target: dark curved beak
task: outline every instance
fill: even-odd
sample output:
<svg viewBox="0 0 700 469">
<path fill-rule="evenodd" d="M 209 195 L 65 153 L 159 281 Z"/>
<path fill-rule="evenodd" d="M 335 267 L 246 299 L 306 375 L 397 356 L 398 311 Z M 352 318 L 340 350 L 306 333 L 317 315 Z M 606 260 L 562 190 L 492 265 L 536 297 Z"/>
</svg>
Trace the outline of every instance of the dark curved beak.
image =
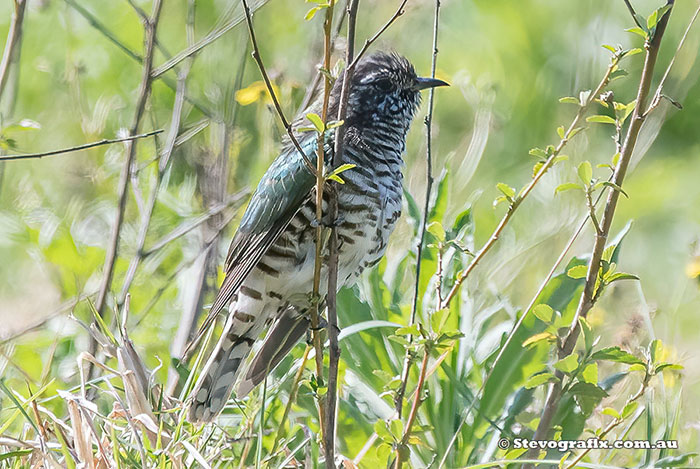
<svg viewBox="0 0 700 469">
<path fill-rule="evenodd" d="M 417 77 L 414 89 L 416 90 L 420 90 L 442 86 L 451 86 L 446 82 L 439 79 L 427 77 Z"/>
</svg>

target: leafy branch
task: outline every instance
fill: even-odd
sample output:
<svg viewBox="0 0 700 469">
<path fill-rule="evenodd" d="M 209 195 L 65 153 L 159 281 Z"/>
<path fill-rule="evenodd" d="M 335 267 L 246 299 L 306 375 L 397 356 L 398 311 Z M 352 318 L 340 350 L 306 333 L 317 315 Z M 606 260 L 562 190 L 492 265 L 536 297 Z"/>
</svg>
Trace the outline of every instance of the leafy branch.
<svg viewBox="0 0 700 469">
<path fill-rule="evenodd" d="M 611 189 L 608 194 L 600 226 L 601 232 L 596 234 L 594 245 L 588 267 L 584 289 L 568 333 L 559 349 L 558 354 L 560 358 L 571 355 L 580 332 L 580 323 L 579 318 L 585 318 L 597 299 L 596 290 L 608 235 L 616 209 L 620 191 Z M 650 90 L 653 73 L 661 41 L 671 13 L 671 8 L 668 8 L 655 26 L 655 34 L 646 41 L 645 46 L 646 51 L 644 64 L 638 89 L 636 103 L 612 182 L 617 186 L 622 187 L 626 173 L 645 115 L 645 104 Z M 550 387 L 539 424 L 533 439 L 544 439 L 549 433 L 552 420 L 557 409 L 562 393 L 562 387 L 560 381 L 554 381 Z M 666 5 L 672 7 L 675 0 L 668 0 Z M 564 373 L 559 370 L 556 375 L 560 380 Z"/>
</svg>

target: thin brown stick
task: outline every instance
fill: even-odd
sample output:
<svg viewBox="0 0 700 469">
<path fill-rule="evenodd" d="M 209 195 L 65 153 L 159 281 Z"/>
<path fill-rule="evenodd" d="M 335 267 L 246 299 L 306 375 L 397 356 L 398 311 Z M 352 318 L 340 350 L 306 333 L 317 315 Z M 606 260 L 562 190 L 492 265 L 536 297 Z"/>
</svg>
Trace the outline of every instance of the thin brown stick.
<svg viewBox="0 0 700 469">
<path fill-rule="evenodd" d="M 405 12 L 404 8 L 408 0 L 402 0 L 398 8 L 392 17 L 370 38 L 366 40 L 362 47 L 354 59 L 350 64 L 348 68 L 354 69 L 358 62 L 362 57 L 371 45 Z"/>
<path fill-rule="evenodd" d="M 88 23 L 105 37 L 109 41 L 122 51 L 128 56 L 139 64 L 143 65 L 144 58 L 121 41 L 117 37 L 113 32 L 91 13 L 81 5 L 72 0 L 64 0 L 68 6 L 72 8 L 82 16 Z M 185 100 L 192 105 L 204 115 L 212 119 L 216 115 L 212 110 L 206 107 L 203 103 L 186 94 Z M 160 80 L 174 92 L 176 92 L 176 83 L 167 77 L 159 76 L 156 78 Z M 167 57 L 168 55 L 160 46 L 161 52 Z M 156 40 L 155 46 L 159 46 L 159 44 Z M 137 7 L 137 12 L 142 10 Z"/>
<path fill-rule="evenodd" d="M 168 60 L 163 64 L 153 69 L 152 74 L 152 78 L 158 78 L 165 73 L 176 66 L 181 62 L 194 55 L 220 38 L 229 31 L 234 28 L 243 21 L 244 16 L 239 14 L 219 27 L 212 31 L 194 44 L 190 45 L 186 48 Z M 270 0 L 258 0 L 252 4 L 252 12 L 255 12 Z"/>
<path fill-rule="evenodd" d="M 432 117 L 434 101 L 434 88 L 430 88 L 429 98 L 429 109 L 425 119 L 426 133 L 426 186 L 423 213 L 418 242 L 416 248 L 416 268 L 411 315 L 409 325 L 413 325 L 416 321 L 416 317 L 418 308 L 420 279 L 426 229 L 430 210 L 430 197 L 434 180 L 432 172 Z M 401 378 L 401 383 L 395 395 L 394 402 L 398 418 L 401 418 L 405 392 L 412 361 L 412 355 L 407 347 L 404 357 Z M 431 77 L 435 78 L 437 55 L 438 51 L 437 46 L 438 16 L 441 1 L 436 0 L 433 35 L 431 67 Z M 414 340 L 411 334 L 408 338 L 409 344 Z M 438 298 L 440 294 L 438 290 Z"/>
<path fill-rule="evenodd" d="M 405 430 L 399 446 L 396 451 L 394 469 L 400 469 L 403 464 L 403 455 L 407 448 L 408 438 L 410 437 L 412 427 L 417 417 L 417 412 L 419 407 L 422 402 L 422 392 L 426 377 L 428 366 L 428 362 L 430 351 L 426 349 L 421 364 L 419 377 L 412 406 L 405 426 Z"/>
<path fill-rule="evenodd" d="M 636 393 L 626 400 L 625 407 L 630 404 L 637 401 L 641 397 L 644 395 L 649 383 L 650 375 L 646 374 L 640 387 Z M 625 420 L 622 418 L 614 418 L 603 430 L 597 437 L 602 440 L 614 429 L 621 424 Z M 580 453 L 573 461 L 565 466 L 565 469 L 574 469 L 577 465 L 593 448 L 587 448 Z"/>
<path fill-rule="evenodd" d="M 136 147 L 134 139 L 127 142 L 126 157 L 122 169 L 119 185 L 119 197 L 117 215 L 112 230 L 107 252 L 103 277 L 96 301 L 95 307 L 99 314 L 104 314 L 104 309 L 108 292 L 110 291 L 118 249 L 119 241 L 126 205 L 131 168 L 136 152 Z M 144 63 L 140 88 L 130 133 L 137 134 L 151 89 L 151 73 L 156 32 L 163 0 L 154 0 L 152 14 L 150 20 L 144 22 L 145 36 L 145 46 Z M 91 338 L 90 348 L 93 352 L 96 345 Z"/>
<path fill-rule="evenodd" d="M 434 107 L 435 88 L 430 88 L 428 111 L 424 121 L 426 129 L 426 171 L 427 179 L 423 218 L 421 226 L 421 230 L 417 252 L 415 284 L 411 320 L 411 325 L 415 324 L 418 301 L 422 253 L 424 248 L 425 235 L 429 214 L 430 196 L 433 184 L 432 165 L 433 158 L 432 151 L 432 122 Z M 404 451 L 407 450 L 407 445 L 422 397 L 422 392 L 430 351 L 426 344 L 423 348 L 424 354 L 421 365 L 417 387 L 413 403 L 405 427 L 404 433 L 396 452 L 395 469 L 401 469 Z M 411 365 L 411 353 L 407 346 L 404 359 L 401 384 L 395 399 L 395 407 L 397 415 L 401 417 L 403 405 L 403 400 Z M 432 47 L 431 54 L 431 78 L 435 78 L 437 65 L 440 0 L 435 0 Z M 437 290 L 438 309 L 442 309 L 442 299 L 439 284 Z M 411 343 L 413 339 L 411 335 L 408 339 Z"/>
<path fill-rule="evenodd" d="M 309 107 L 313 100 L 317 88 L 323 76 L 323 74 L 319 69 L 316 73 L 312 82 L 307 88 L 301 104 L 298 109 L 298 113 L 300 113 Z M 340 33 L 347 11 L 347 7 L 351 0 L 348 0 L 337 22 L 335 30 L 331 39 L 331 51 L 335 51 L 335 45 Z"/>
<path fill-rule="evenodd" d="M 22 154 L 0 156 L 0 161 L 11 161 L 18 160 L 35 159 L 73 152 L 92 148 L 100 146 L 135 140 L 145 138 L 159 134 L 163 132 L 163 128 L 149 132 L 120 138 L 110 139 L 103 139 L 98 141 L 80 145 L 62 149 L 48 151 L 46 152 Z"/>
<path fill-rule="evenodd" d="M 138 234 L 136 252 L 129 264 L 120 294 L 117 299 L 117 305 L 121 307 L 127 295 L 141 261 L 145 258 L 144 248 L 153 213 L 162 181 L 176 143 L 179 132 L 186 93 L 186 83 L 194 58 L 190 58 L 179 73 L 175 98 L 168 132 L 164 148 L 160 153 L 155 179 L 146 208 L 142 214 L 142 218 Z"/>
<path fill-rule="evenodd" d="M 661 41 L 667 26 L 673 6 L 675 0 L 667 0 L 666 4 L 672 7 L 662 17 L 658 23 L 653 37 L 645 43 L 646 53 L 635 106 L 618 164 L 615 170 L 613 181 L 618 187 L 622 187 L 628 166 L 640 131 L 646 114 L 645 109 L 646 101 L 650 91 L 651 83 Z M 619 198 L 619 190 L 609 190 L 602 218 L 600 223 L 602 232 L 596 234 L 594 245 L 589 263 L 584 290 L 568 333 L 559 351 L 559 358 L 569 355 L 573 350 L 580 331 L 578 319 L 587 315 L 595 302 L 595 287 L 601 260 L 615 212 Z M 558 379 L 550 387 L 540 420 L 533 439 L 538 440 L 545 439 L 551 430 L 551 422 L 558 407 L 562 392 L 561 380 L 564 375 L 560 372 L 556 372 Z M 536 452 L 531 450 L 528 454 L 532 456 Z"/>
<path fill-rule="evenodd" d="M 292 405 L 296 398 L 296 394 L 307 362 L 311 347 L 307 345 L 302 356 L 300 365 L 296 373 L 290 390 L 288 395 L 288 399 L 281 420 L 280 418 L 279 429 L 276 435 L 270 454 L 275 454 L 280 441 L 286 434 L 285 423 L 291 410 Z"/>
<path fill-rule="evenodd" d="M 506 212 L 488 240 L 475 255 L 466 269 L 460 273 L 445 299 L 444 305 L 448 307 L 463 283 L 479 263 L 497 242 L 501 234 L 518 208 L 528 196 L 546 173 L 553 165 L 556 158 L 572 137 L 573 133 L 592 104 L 608 84 L 612 73 L 620 59 L 614 56 L 605 73 L 603 78 L 594 91 L 590 93 L 587 100 L 579 109 L 576 115 L 557 146 L 530 182 L 513 200 Z"/>
<path fill-rule="evenodd" d="M 22 28 L 27 1 L 25 0 L 14 0 L 14 9 L 11 20 L 6 43 L 0 65 L 0 101 L 3 95 L 9 74 L 11 63 L 16 62 L 16 58 L 19 53 L 19 47 L 21 42 Z"/>
<path fill-rule="evenodd" d="M 327 304 L 329 350 L 329 362 L 327 402 L 326 442 L 324 446 L 326 453 L 326 466 L 330 469 L 334 464 L 335 459 L 334 450 L 335 437 L 338 378 L 338 370 L 340 355 L 340 350 L 338 342 L 337 296 L 338 284 L 338 266 L 339 258 L 338 247 L 339 243 L 337 229 L 332 222 L 329 246 Z M 349 0 L 346 10 L 348 18 L 347 45 L 345 63 L 350 64 L 353 60 L 357 12 L 359 7 L 359 0 Z M 338 113 L 336 117 L 337 122 L 343 122 L 346 116 L 350 85 L 354 69 L 347 66 L 343 73 L 343 78 Z M 337 167 L 343 160 L 345 125 L 336 128 L 332 167 Z M 329 205 L 329 216 L 331 220 L 337 220 L 339 211 L 337 190 L 332 190 Z"/>
<path fill-rule="evenodd" d="M 310 309 L 310 318 L 312 333 L 312 340 L 315 351 L 316 376 L 318 384 L 322 386 L 324 380 L 323 351 L 319 327 L 320 323 L 322 301 L 320 297 L 320 285 L 323 260 L 323 234 L 324 228 L 321 222 L 323 215 L 323 195 L 325 187 L 325 156 L 324 152 L 325 144 L 325 132 L 319 132 L 317 139 L 317 150 L 316 181 L 315 188 L 316 194 L 315 205 L 315 212 L 317 223 L 315 231 L 315 250 L 313 287 L 312 291 L 314 303 Z M 333 11 L 333 4 L 326 8 L 323 26 L 324 36 L 324 56 L 323 65 L 326 70 L 330 70 L 330 43 L 331 39 L 330 34 Z M 318 399 L 319 423 L 321 430 L 321 437 L 326 455 L 328 450 L 325 446 L 327 442 L 326 414 L 326 395 Z M 322 100 L 321 119 L 324 123 L 328 120 L 327 115 L 332 84 L 329 76 L 325 75 Z M 331 439 L 331 448 L 334 443 Z M 327 466 L 330 461 L 326 460 Z"/>
<path fill-rule="evenodd" d="M 634 9 L 629 0 L 623 0 L 631 15 L 635 23 L 640 29 L 644 30 L 646 28 L 640 23 L 639 19 L 639 16 Z"/>
<path fill-rule="evenodd" d="M 248 29 L 253 49 L 252 55 L 257 64 L 268 92 L 272 100 L 277 113 L 291 141 L 302 158 L 307 169 L 315 176 L 317 171 L 308 157 L 304 152 L 295 136 L 291 125 L 285 116 L 278 99 L 275 93 L 261 57 L 252 22 L 252 18 L 250 9 L 246 0 L 241 0 L 244 8 L 246 22 Z"/>
</svg>

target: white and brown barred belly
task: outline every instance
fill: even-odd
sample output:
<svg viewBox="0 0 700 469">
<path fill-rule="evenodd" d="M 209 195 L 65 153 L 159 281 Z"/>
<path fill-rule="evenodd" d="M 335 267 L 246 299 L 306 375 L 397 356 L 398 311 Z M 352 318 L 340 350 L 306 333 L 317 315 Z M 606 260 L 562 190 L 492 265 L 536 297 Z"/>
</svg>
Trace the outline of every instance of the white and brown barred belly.
<svg viewBox="0 0 700 469">
<path fill-rule="evenodd" d="M 389 237 L 401 213 L 402 193 L 402 181 L 400 151 L 402 138 L 397 138 L 395 142 L 386 142 L 375 146 L 372 151 L 350 144 L 345 150 L 344 163 L 353 163 L 355 167 L 342 173 L 345 184 L 335 184 L 338 191 L 339 214 L 338 221 L 339 255 L 338 284 L 342 286 L 353 283 L 363 270 L 378 263 L 386 249 Z M 295 215 L 288 226 L 255 267 L 256 278 L 265 277 L 265 290 L 260 294 L 278 300 L 279 307 L 290 305 L 302 310 L 306 309 L 312 292 L 315 258 L 315 197 L 314 193 Z M 325 263 L 322 271 L 321 293 L 324 297 L 327 291 Z M 328 196 L 325 192 L 323 212 L 327 213 Z M 247 280 L 243 286 L 253 288 Z M 328 229 L 324 238 L 328 239 Z M 329 254 L 324 248 L 324 255 Z"/>
</svg>

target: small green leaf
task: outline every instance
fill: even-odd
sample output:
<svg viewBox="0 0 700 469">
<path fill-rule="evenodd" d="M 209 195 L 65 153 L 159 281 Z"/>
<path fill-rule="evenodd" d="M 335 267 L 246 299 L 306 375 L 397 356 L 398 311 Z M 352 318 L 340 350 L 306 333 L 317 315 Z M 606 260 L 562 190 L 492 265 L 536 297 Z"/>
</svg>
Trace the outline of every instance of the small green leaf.
<svg viewBox="0 0 700 469">
<path fill-rule="evenodd" d="M 565 373 L 570 373 L 575 370 L 578 366 L 578 357 L 576 353 L 572 353 L 566 357 L 556 362 L 554 365 L 555 368 Z"/>
<path fill-rule="evenodd" d="M 412 324 L 414 325 L 402 327 L 395 330 L 394 334 L 398 336 L 405 335 L 412 335 L 416 336 L 420 335 L 420 332 L 417 324 Z"/>
<path fill-rule="evenodd" d="M 616 419 L 622 419 L 622 417 L 620 413 L 616 410 L 610 407 L 607 407 L 602 410 L 602 414 L 611 416 L 612 417 Z"/>
<path fill-rule="evenodd" d="M 581 376 L 584 382 L 594 384 L 598 384 L 598 367 L 597 363 L 590 363 L 585 367 L 581 373 Z"/>
<path fill-rule="evenodd" d="M 586 122 L 601 123 L 614 124 L 617 122 L 612 117 L 603 115 L 593 115 L 595 116 L 590 116 L 586 118 Z"/>
<path fill-rule="evenodd" d="M 631 401 L 633 402 L 628 402 L 623 409 L 622 413 L 621 414 L 622 418 L 625 419 L 629 417 L 637 409 L 638 405 L 639 404 L 635 401 Z"/>
<path fill-rule="evenodd" d="M 594 345 L 595 339 L 592 329 L 590 325 L 586 319 L 582 317 L 579 317 L 579 323 L 584 339 L 585 348 L 588 353 Z"/>
<path fill-rule="evenodd" d="M 508 200 L 506 196 L 499 196 L 494 200 L 493 205 L 494 208 L 498 206 L 500 203 L 505 202 Z"/>
<path fill-rule="evenodd" d="M 648 352 L 652 363 L 655 363 L 659 354 L 663 349 L 663 345 L 660 339 L 655 339 L 650 342 L 648 348 Z"/>
<path fill-rule="evenodd" d="M 618 51 L 617 50 L 616 48 L 610 45 L 604 44 L 603 43 L 602 47 L 608 50 L 614 55 L 616 55 Z"/>
<path fill-rule="evenodd" d="M 332 121 L 328 123 L 327 122 L 326 129 L 328 130 L 342 126 L 344 124 L 344 120 L 340 120 L 338 121 Z"/>
<path fill-rule="evenodd" d="M 318 6 L 312 8 L 308 11 L 304 17 L 304 20 L 309 21 L 314 18 L 315 14 L 323 8 L 324 7 Z"/>
<path fill-rule="evenodd" d="M 440 242 L 445 241 L 446 233 L 440 222 L 434 221 L 429 224 L 426 228 L 426 230 L 437 238 Z"/>
<path fill-rule="evenodd" d="M 585 278 L 587 274 L 588 268 L 586 265 L 578 265 L 571 267 L 567 272 L 567 276 L 573 279 L 576 279 Z"/>
<path fill-rule="evenodd" d="M 340 174 L 345 171 L 355 168 L 357 166 L 354 164 L 343 164 L 338 167 L 332 171 L 331 175 L 336 175 Z"/>
<path fill-rule="evenodd" d="M 556 336 L 548 332 L 543 332 L 534 335 L 525 340 L 522 344 L 523 347 L 527 347 L 534 344 L 544 341 L 550 342 L 551 343 L 556 342 L 557 338 Z"/>
<path fill-rule="evenodd" d="M 638 279 L 640 278 L 635 275 L 627 273 L 617 272 L 619 273 L 614 273 L 605 279 L 606 283 L 610 284 L 616 281 L 625 280 L 640 280 Z"/>
<path fill-rule="evenodd" d="M 598 386 L 590 383 L 580 382 L 576 382 L 569 390 L 571 393 L 578 396 L 595 398 L 597 399 L 601 399 L 608 396 L 608 394 L 605 390 Z"/>
<path fill-rule="evenodd" d="M 578 133 L 585 128 L 581 127 L 576 127 L 578 128 L 574 128 L 571 132 L 569 132 L 568 138 L 570 139 L 572 138 Z"/>
<path fill-rule="evenodd" d="M 616 70 L 610 74 L 609 81 L 611 82 L 619 78 L 625 77 L 629 74 L 626 70 L 622 69 L 617 69 L 619 70 Z"/>
<path fill-rule="evenodd" d="M 514 197 L 515 193 L 515 189 L 504 183 L 498 183 L 496 187 L 508 198 L 511 199 Z"/>
<path fill-rule="evenodd" d="M 582 182 L 587 185 L 591 184 L 592 176 L 592 167 L 590 161 L 584 161 L 579 164 L 577 171 L 579 177 Z"/>
<path fill-rule="evenodd" d="M 658 365 L 655 369 L 655 374 L 657 374 L 662 371 L 667 369 L 672 370 L 683 370 L 684 368 L 682 365 L 670 363 L 663 363 Z"/>
<path fill-rule="evenodd" d="M 563 97 L 559 99 L 560 104 L 561 103 L 574 104 L 580 104 L 578 99 L 574 97 Z"/>
<path fill-rule="evenodd" d="M 397 441 L 401 438 L 403 437 L 403 430 L 404 426 L 402 421 L 399 419 L 393 419 L 395 420 L 391 420 L 389 425 L 390 427 L 390 431 Z"/>
<path fill-rule="evenodd" d="M 564 138 L 566 133 L 566 129 L 562 126 L 559 126 L 557 129 L 557 133 L 559 136 L 559 137 L 563 139 Z"/>
<path fill-rule="evenodd" d="M 639 48 L 633 48 L 623 52 L 622 57 L 632 56 L 643 52 L 643 49 Z"/>
<path fill-rule="evenodd" d="M 306 114 L 307 119 L 312 123 L 317 132 L 321 133 L 325 131 L 325 125 L 319 115 L 314 113 L 310 113 Z"/>
<path fill-rule="evenodd" d="M 566 191 L 575 189 L 582 190 L 585 188 L 579 184 L 575 183 L 565 183 L 560 185 L 555 189 L 555 194 Z"/>
<path fill-rule="evenodd" d="M 639 35 L 640 36 L 646 40 L 648 36 L 648 33 L 644 30 L 638 27 L 635 27 L 631 28 L 625 29 L 626 32 L 628 32 Z"/>
<path fill-rule="evenodd" d="M 543 322 L 548 323 L 551 321 L 554 311 L 549 305 L 545 304 L 539 304 L 532 309 L 532 313 Z"/>
<path fill-rule="evenodd" d="M 528 389 L 531 389 L 546 383 L 554 378 L 554 374 L 547 372 L 543 372 L 545 373 L 540 373 L 532 376 L 525 382 L 524 387 Z"/>
<path fill-rule="evenodd" d="M 595 185 L 595 188 L 604 187 L 609 187 L 621 193 L 627 198 L 629 198 L 628 194 L 618 185 L 610 181 L 601 181 Z"/>
<path fill-rule="evenodd" d="M 382 440 L 388 443 L 393 443 L 394 439 L 391 433 L 387 427 L 386 421 L 379 419 L 374 426 L 374 430 L 378 437 Z"/>
<path fill-rule="evenodd" d="M 331 174 L 325 178 L 328 180 L 331 180 L 336 182 L 340 184 L 345 184 L 345 182 L 341 177 L 336 174 Z"/>
<path fill-rule="evenodd" d="M 594 360 L 603 360 L 628 364 L 639 364 L 646 365 L 646 363 L 641 359 L 623 350 L 617 346 L 613 346 L 602 349 L 592 354 L 591 358 Z"/>
<path fill-rule="evenodd" d="M 533 167 L 532 176 L 534 178 L 539 172 L 544 165 L 544 163 L 540 161 L 541 162 L 537 162 Z"/>
</svg>

